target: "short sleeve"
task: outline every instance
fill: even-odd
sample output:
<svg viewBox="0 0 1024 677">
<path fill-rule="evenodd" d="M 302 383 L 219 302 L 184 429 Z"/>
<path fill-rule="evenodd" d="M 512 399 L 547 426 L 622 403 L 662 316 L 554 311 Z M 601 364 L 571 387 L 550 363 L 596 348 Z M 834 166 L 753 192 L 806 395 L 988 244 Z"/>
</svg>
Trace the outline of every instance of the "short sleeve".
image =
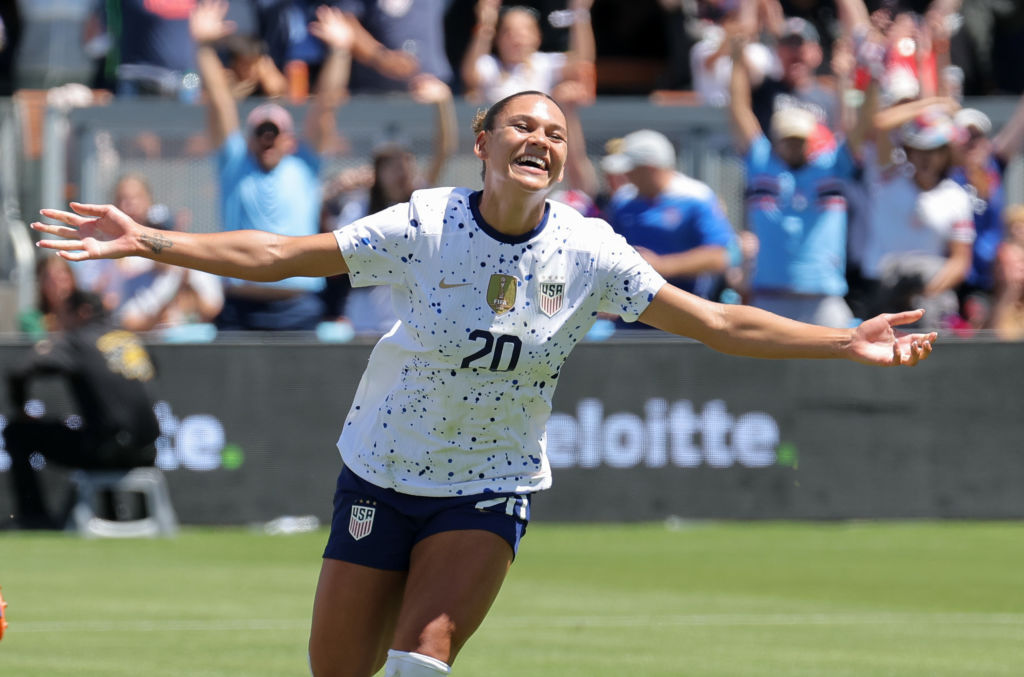
<svg viewBox="0 0 1024 677">
<path fill-rule="evenodd" d="M 402 281 L 406 263 L 402 258 L 408 254 L 418 230 L 410 218 L 410 207 L 408 203 L 402 203 L 358 220 L 335 231 L 334 234 L 349 271 L 350 281 L 353 287 L 380 285 L 392 285 Z"/>
<path fill-rule="evenodd" d="M 487 87 L 491 86 L 499 80 L 500 70 L 497 61 L 493 55 L 485 54 L 478 57 L 474 65 L 476 73 L 481 82 L 481 87 Z"/>
<path fill-rule="evenodd" d="M 239 129 L 228 134 L 216 155 L 218 173 L 222 180 L 230 180 L 240 172 L 247 155 L 247 147 L 245 139 Z"/>
<path fill-rule="evenodd" d="M 598 261 L 598 272 L 597 289 L 600 294 L 599 311 L 619 315 L 625 322 L 634 322 L 646 309 L 657 293 L 666 282 L 662 276 L 658 274 L 622 236 L 609 232 L 605 239 Z"/>
</svg>

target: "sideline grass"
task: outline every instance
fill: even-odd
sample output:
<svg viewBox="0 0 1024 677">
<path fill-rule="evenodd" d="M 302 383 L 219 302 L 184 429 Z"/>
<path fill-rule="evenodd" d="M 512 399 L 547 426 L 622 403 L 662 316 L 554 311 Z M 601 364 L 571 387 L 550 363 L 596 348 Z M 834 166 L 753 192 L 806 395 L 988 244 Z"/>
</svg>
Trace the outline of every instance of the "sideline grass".
<svg viewBox="0 0 1024 677">
<path fill-rule="evenodd" d="M 1024 523 L 714 523 L 668 528 L 664 525 L 531 525 L 519 558 L 488 620 L 459 657 L 454 674 L 545 677 L 680 676 L 914 676 L 1020 675 L 1024 659 Z M 152 677 L 303 676 L 309 613 L 325 533 L 273 537 L 242 529 L 188 529 L 172 541 L 87 541 L 65 535 L 0 533 L 0 576 L 11 626 L 0 646 L 0 673 L 20 677 Z"/>
</svg>

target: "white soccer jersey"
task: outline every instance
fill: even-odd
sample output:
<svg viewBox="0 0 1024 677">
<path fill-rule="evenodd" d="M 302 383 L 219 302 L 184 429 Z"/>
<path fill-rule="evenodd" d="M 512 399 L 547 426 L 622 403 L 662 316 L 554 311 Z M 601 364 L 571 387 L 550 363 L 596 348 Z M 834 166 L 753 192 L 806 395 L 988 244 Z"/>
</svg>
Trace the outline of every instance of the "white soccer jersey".
<svg viewBox="0 0 1024 677">
<path fill-rule="evenodd" d="M 358 475 L 379 486 L 421 496 L 450 496 L 497 492 L 526 492 L 547 488 L 552 483 L 545 451 L 545 427 L 557 378 L 568 353 L 594 323 L 598 312 L 615 313 L 630 321 L 637 319 L 665 281 L 605 221 L 584 218 L 569 206 L 549 201 L 543 222 L 522 237 L 507 237 L 487 225 L 477 209 L 479 194 L 464 188 L 438 188 L 416 191 L 409 201 L 365 218 L 334 232 L 355 286 L 390 285 L 398 324 L 374 347 L 337 445 L 347 466 Z"/>
</svg>

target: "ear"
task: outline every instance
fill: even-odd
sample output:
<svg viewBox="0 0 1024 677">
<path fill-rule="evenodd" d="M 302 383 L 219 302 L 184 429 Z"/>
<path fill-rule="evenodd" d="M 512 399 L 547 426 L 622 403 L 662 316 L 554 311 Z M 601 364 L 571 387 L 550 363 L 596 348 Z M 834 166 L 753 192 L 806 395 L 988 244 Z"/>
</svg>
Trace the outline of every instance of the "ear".
<svg viewBox="0 0 1024 677">
<path fill-rule="evenodd" d="M 475 155 L 482 160 L 486 160 L 487 156 L 486 144 L 488 132 L 485 129 L 477 134 L 474 142 L 474 146 L 473 150 Z"/>
</svg>

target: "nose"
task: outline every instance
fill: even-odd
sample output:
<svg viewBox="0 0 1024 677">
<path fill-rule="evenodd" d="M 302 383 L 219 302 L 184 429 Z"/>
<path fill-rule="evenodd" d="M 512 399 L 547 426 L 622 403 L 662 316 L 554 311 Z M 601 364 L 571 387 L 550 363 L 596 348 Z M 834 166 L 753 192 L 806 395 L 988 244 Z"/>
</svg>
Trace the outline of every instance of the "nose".
<svg viewBox="0 0 1024 677">
<path fill-rule="evenodd" d="M 547 149 L 550 142 L 544 129 L 539 126 L 531 131 L 526 140 L 531 144 Z"/>
</svg>

